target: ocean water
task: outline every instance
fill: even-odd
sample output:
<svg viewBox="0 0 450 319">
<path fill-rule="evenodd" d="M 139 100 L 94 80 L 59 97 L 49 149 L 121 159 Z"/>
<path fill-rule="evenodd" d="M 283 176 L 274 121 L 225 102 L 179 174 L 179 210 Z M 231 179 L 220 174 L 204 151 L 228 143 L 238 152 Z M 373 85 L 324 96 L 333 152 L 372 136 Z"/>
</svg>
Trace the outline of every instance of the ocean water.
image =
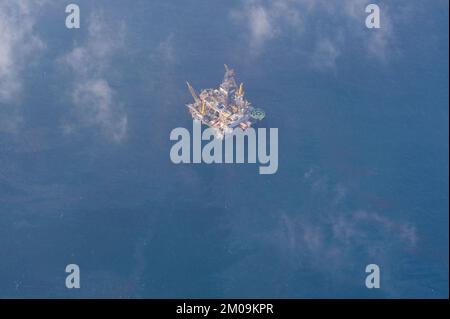
<svg viewBox="0 0 450 319">
<path fill-rule="evenodd" d="M 448 2 L 435 0 L 425 3 L 418 1 L 381 2 L 382 28 L 378 35 L 364 28 L 364 1 L 343 1 L 343 6 L 319 4 L 310 8 L 305 1 L 293 2 L 287 10 L 270 2 L 152 1 L 135 1 L 132 5 L 117 1 L 77 1 L 81 9 L 81 29 L 65 29 L 64 1 L 33 7 L 32 28 L 23 31 L 37 36 L 44 45 L 34 53 L 25 55 L 21 41 L 10 46 L 27 58 L 13 80 L 21 80 L 22 90 L 13 100 L 0 99 L 0 291 L 0 297 L 214 298 L 219 297 L 324 298 L 439 298 L 448 297 Z M 192 121 L 184 105 L 192 100 L 184 83 L 187 79 L 197 90 L 217 86 L 222 80 L 224 62 L 235 69 L 237 80 L 245 83 L 247 99 L 267 112 L 259 127 L 279 128 L 279 167 L 276 175 L 258 175 L 258 164 L 213 165 L 173 164 L 169 159 L 171 130 L 177 127 L 191 128 Z M 73 262 L 81 267 L 81 290 L 65 288 L 65 266 Z M 365 288 L 365 266 L 374 263 L 381 269 L 381 289 Z M 76 93 L 93 94 L 88 88 L 97 80 L 105 81 L 109 90 L 77 104 Z M 72 68 L 66 58 L 76 47 L 86 51 L 83 59 Z M 94 119 L 99 105 L 107 110 L 101 121 Z M 118 119 L 127 118 L 126 131 L 122 136 Z M 4 123 L 16 123 L 14 130 Z M 101 94 L 111 93 L 111 101 Z"/>
</svg>

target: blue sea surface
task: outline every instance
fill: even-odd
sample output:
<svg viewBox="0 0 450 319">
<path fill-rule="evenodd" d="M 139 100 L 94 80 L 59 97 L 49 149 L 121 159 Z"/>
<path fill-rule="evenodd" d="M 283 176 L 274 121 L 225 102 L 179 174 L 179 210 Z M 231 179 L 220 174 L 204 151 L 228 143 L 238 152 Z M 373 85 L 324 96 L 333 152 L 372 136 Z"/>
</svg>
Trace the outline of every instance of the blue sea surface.
<svg viewBox="0 0 450 319">
<path fill-rule="evenodd" d="M 448 1 L 381 1 L 382 30 L 365 29 L 365 1 L 349 0 L 326 9 L 323 4 L 307 11 L 302 0 L 288 10 L 269 1 L 151 1 L 77 1 L 81 9 L 81 29 L 68 29 L 64 26 L 66 2 L 59 1 L 37 8 L 32 31 L 45 46 L 29 56 L 21 72 L 22 92 L 16 100 L 0 100 L 0 221 L 0 297 L 227 298 L 448 298 L 449 245 L 448 153 Z M 192 100 L 184 81 L 188 81 L 198 90 L 220 85 L 224 62 L 235 69 L 237 80 L 244 82 L 247 100 L 266 111 L 266 117 L 257 127 L 279 128 L 279 168 L 275 175 L 259 175 L 258 164 L 173 164 L 168 154 L 174 142 L 169 140 L 171 130 L 178 127 L 192 128 L 192 120 L 184 105 Z M 106 82 L 113 99 L 88 99 L 79 106 L 75 97 L 90 80 Z M 81 289 L 67 289 L 65 267 L 74 262 L 81 270 Z M 381 289 L 367 289 L 365 267 L 376 263 L 381 269 Z M 77 47 L 84 48 L 86 61 L 74 68 L 64 59 Z M 19 113 L 20 121 L 14 131 L 1 127 L 5 120 L 12 122 L 12 114 L 1 108 Z M 110 110 L 100 122 L 90 111 L 97 103 Z M 117 117 L 126 117 L 126 134 L 117 138 Z M 344 10 L 353 3 L 361 18 Z M 98 55 L 105 40 L 105 52 Z M 380 46 L 373 52 L 371 44 Z"/>
</svg>

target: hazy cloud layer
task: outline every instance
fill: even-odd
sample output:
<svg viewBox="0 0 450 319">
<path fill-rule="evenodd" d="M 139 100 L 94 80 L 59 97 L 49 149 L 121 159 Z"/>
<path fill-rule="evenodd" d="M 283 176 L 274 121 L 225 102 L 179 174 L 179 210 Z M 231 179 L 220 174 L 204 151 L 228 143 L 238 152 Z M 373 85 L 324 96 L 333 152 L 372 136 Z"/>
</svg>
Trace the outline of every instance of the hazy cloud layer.
<svg viewBox="0 0 450 319">
<path fill-rule="evenodd" d="M 171 65 L 176 62 L 177 58 L 175 49 L 174 44 L 174 35 L 175 34 L 171 33 L 165 39 L 160 42 L 154 51 L 153 53 L 152 51 L 151 58 L 153 63 L 163 64 L 163 66 Z"/>
<path fill-rule="evenodd" d="M 111 85 L 107 75 L 113 66 L 113 60 L 115 56 L 124 46 L 124 27 L 115 25 L 109 26 L 101 14 L 94 14 L 89 17 L 88 31 L 86 38 L 81 45 L 76 44 L 71 52 L 64 56 L 61 60 L 65 65 L 69 66 L 74 75 L 74 81 L 71 94 L 72 101 L 75 107 L 74 113 L 80 125 L 94 127 L 100 130 L 103 135 L 113 141 L 120 142 L 126 137 L 127 127 L 127 117 L 124 107 L 116 91 Z M 74 129 L 73 124 L 66 124 L 64 126 L 64 133 L 71 133 Z"/>
<path fill-rule="evenodd" d="M 16 99 L 19 98 L 23 88 L 23 73 L 30 63 L 45 46 L 43 42 L 36 33 L 34 28 L 38 14 L 38 7 L 42 6 L 45 1 L 30 1 L 21 0 L 17 1 L 0 1 L 0 117 L 0 130 L 10 131 L 15 129 L 15 127 L 20 120 L 20 114 L 13 105 Z"/>
<path fill-rule="evenodd" d="M 366 13 L 365 8 L 370 2 L 363 0 L 330 1 L 322 0 L 279 0 L 275 1 L 259 0 L 242 0 L 240 6 L 231 11 L 230 17 L 233 22 L 243 28 L 245 37 L 252 55 L 259 55 L 266 50 L 270 42 L 287 35 L 292 38 L 300 38 L 302 47 L 310 58 L 309 63 L 314 67 L 321 68 L 334 68 L 337 60 L 348 41 L 360 41 L 362 46 L 370 56 L 384 61 L 388 56 L 389 48 L 393 46 L 394 32 L 389 9 L 386 5 L 381 5 L 382 29 L 367 29 L 365 25 Z M 313 42 L 306 40 L 309 36 L 313 38 Z"/>
<path fill-rule="evenodd" d="M 242 254 L 246 257 L 234 264 L 222 274 L 228 283 L 223 287 L 226 293 L 248 296 L 257 294 L 283 296 L 290 285 L 301 279 L 303 272 L 319 280 L 330 280 L 332 287 L 339 287 L 340 283 L 356 287 L 363 287 L 360 275 L 354 277 L 354 266 L 358 274 L 364 274 L 364 268 L 369 261 L 384 265 L 388 264 L 400 254 L 405 256 L 416 248 L 419 239 L 415 225 L 382 212 L 357 205 L 355 200 L 357 196 L 353 188 L 341 182 L 332 181 L 326 173 L 318 167 L 312 167 L 304 175 L 298 188 L 305 188 L 296 206 L 277 203 L 276 207 L 263 212 L 250 213 L 250 209 L 238 210 L 230 223 L 229 250 L 236 254 Z M 298 296 L 308 297 L 314 295 L 314 287 L 305 286 L 296 288 Z M 272 285 L 276 290 L 268 292 L 263 286 L 255 292 L 255 276 L 267 285 Z M 384 287 L 383 294 L 390 296 L 395 296 L 395 286 Z M 249 272 L 258 270 L 257 275 L 251 276 Z M 261 260 L 271 260 L 263 266 Z M 384 270 L 385 276 L 390 276 L 389 270 Z M 325 279 L 331 273 L 333 278 Z M 328 292 L 333 295 L 333 291 Z"/>
</svg>

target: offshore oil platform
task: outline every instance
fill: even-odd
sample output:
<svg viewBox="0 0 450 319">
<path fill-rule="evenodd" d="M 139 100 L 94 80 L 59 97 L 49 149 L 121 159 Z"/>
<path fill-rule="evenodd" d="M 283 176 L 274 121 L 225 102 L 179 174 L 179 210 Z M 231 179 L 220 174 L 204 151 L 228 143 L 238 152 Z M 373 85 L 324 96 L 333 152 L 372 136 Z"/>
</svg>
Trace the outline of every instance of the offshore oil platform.
<svg viewBox="0 0 450 319">
<path fill-rule="evenodd" d="M 234 78 L 234 70 L 225 65 L 225 73 L 224 78 L 218 89 L 203 89 L 198 96 L 192 86 L 187 82 L 188 88 L 195 102 L 186 105 L 191 114 L 193 119 L 197 120 L 206 125 L 215 129 L 217 133 L 215 137 L 223 138 L 225 134 L 232 132 L 234 128 L 238 127 L 244 130 L 248 128 L 257 121 L 261 120 L 265 117 L 265 113 L 262 109 L 253 107 L 244 97 L 244 87 L 242 82 L 238 87 Z"/>
</svg>

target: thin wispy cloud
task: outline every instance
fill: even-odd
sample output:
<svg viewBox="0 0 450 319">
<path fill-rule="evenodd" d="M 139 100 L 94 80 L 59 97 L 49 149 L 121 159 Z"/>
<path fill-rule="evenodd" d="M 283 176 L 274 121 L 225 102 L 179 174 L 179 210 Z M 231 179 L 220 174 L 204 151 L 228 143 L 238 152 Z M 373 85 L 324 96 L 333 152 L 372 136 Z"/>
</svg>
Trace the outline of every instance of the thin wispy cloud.
<svg viewBox="0 0 450 319">
<path fill-rule="evenodd" d="M 177 57 L 175 48 L 174 39 L 174 34 L 170 33 L 165 39 L 160 42 L 154 51 L 151 55 L 152 62 L 165 65 L 163 66 L 173 65 L 177 61 Z"/>
<path fill-rule="evenodd" d="M 340 50 L 334 41 L 332 41 L 329 39 L 320 39 L 317 43 L 312 55 L 311 61 L 313 66 L 319 69 L 328 68 L 335 68 L 337 58 L 339 57 L 341 53 Z"/>
<path fill-rule="evenodd" d="M 334 68 L 336 64 L 336 59 L 343 53 L 349 41 L 358 41 L 370 57 L 383 61 L 388 59 L 395 46 L 395 34 L 389 7 L 381 4 L 382 28 L 375 30 L 365 28 L 365 20 L 368 14 L 364 11 L 369 2 L 364 0 L 327 1 L 323 0 L 279 0 L 275 1 L 259 0 L 243 0 L 238 7 L 232 10 L 230 14 L 231 20 L 243 29 L 244 39 L 247 43 L 252 55 L 260 55 L 269 47 L 272 42 L 287 36 L 300 39 L 301 50 L 311 58 L 305 61 L 317 69 Z M 315 39 L 310 42 L 309 37 Z"/>
<path fill-rule="evenodd" d="M 20 0 L 18 1 L 0 1 L 0 116 L 0 130 L 7 131 L 14 130 L 20 121 L 20 114 L 15 105 L 16 100 L 21 97 L 23 90 L 23 74 L 32 60 L 36 59 L 38 55 L 46 46 L 34 29 L 39 14 L 38 10 L 46 1 L 30 1 Z"/>
<path fill-rule="evenodd" d="M 271 23 L 269 15 L 264 7 L 260 6 L 256 6 L 251 8 L 249 12 L 249 26 L 251 34 L 251 44 L 254 49 L 258 49 L 268 40 L 272 38 L 276 35 L 277 31 Z"/>
<path fill-rule="evenodd" d="M 282 1 L 267 2 L 256 0 L 243 1 L 240 7 L 235 9 L 230 12 L 230 16 L 233 21 L 238 24 L 243 25 L 246 31 L 248 43 L 251 50 L 252 55 L 256 55 L 262 52 L 266 44 L 271 40 L 282 34 L 284 24 L 287 24 L 291 27 L 295 27 L 299 28 L 301 24 L 301 17 L 297 11 L 291 9 L 288 2 Z"/>
<path fill-rule="evenodd" d="M 337 285 L 341 281 L 348 280 L 347 276 L 355 275 L 346 267 L 357 267 L 362 274 L 367 262 L 376 262 L 380 264 L 386 264 L 395 259 L 398 254 L 405 255 L 415 249 L 420 239 L 416 227 L 413 223 L 391 215 L 385 211 L 360 206 L 353 188 L 340 181 L 333 181 L 319 166 L 309 168 L 300 183 L 305 189 L 297 205 L 278 203 L 272 208 L 266 206 L 267 212 L 252 212 L 248 209 L 237 210 L 230 221 L 229 250 L 241 253 L 247 257 L 227 268 L 223 275 L 228 281 L 225 290 L 235 292 L 252 285 L 240 274 L 268 257 L 259 252 L 270 251 L 271 265 L 282 265 L 284 271 L 275 271 L 269 265 L 260 270 L 262 276 L 273 275 L 282 294 L 286 286 L 305 272 L 312 276 L 323 278 L 333 271 L 333 283 Z M 359 278 L 351 278 L 358 287 L 362 284 Z M 386 295 L 396 295 L 389 288 L 385 288 Z M 306 296 L 311 296 L 307 288 L 301 292 Z M 354 261 L 357 255 L 360 263 Z M 384 270 L 387 277 L 390 270 Z"/>
<path fill-rule="evenodd" d="M 116 142 L 122 142 L 126 136 L 128 121 L 124 105 L 115 89 L 111 86 L 108 76 L 109 71 L 113 66 L 113 59 L 120 50 L 124 48 L 125 31 L 123 26 L 108 25 L 101 14 L 94 14 L 89 17 L 88 31 L 84 42 L 75 45 L 70 53 L 61 58 L 60 62 L 69 67 L 74 75 L 74 81 L 72 85 L 71 97 L 74 108 L 73 112 L 80 127 L 86 126 L 96 128 L 107 138 Z M 74 131 L 74 124 L 63 124 L 63 129 L 66 134 Z"/>
</svg>

